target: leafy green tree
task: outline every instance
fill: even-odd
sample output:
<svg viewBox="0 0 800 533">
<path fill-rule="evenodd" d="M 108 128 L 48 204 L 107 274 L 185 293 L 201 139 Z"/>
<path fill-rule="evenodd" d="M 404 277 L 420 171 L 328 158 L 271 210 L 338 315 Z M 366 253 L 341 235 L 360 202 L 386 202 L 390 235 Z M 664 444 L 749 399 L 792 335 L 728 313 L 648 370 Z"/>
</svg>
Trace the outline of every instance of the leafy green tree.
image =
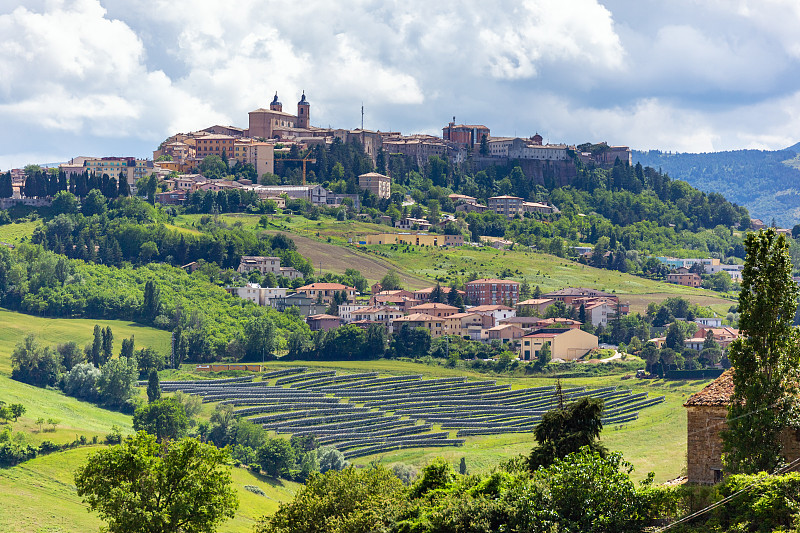
<svg viewBox="0 0 800 533">
<path fill-rule="evenodd" d="M 79 207 L 77 199 L 73 194 L 67 191 L 59 191 L 54 198 L 51 205 L 51 209 L 54 215 L 63 214 L 68 214 L 72 215 L 78 213 Z"/>
<path fill-rule="evenodd" d="M 96 367 L 100 368 L 104 362 L 102 356 L 102 346 L 103 342 L 102 335 L 102 330 L 100 326 L 96 324 L 93 331 L 93 341 L 91 347 L 91 356 L 92 364 Z"/>
<path fill-rule="evenodd" d="M 106 199 L 98 189 L 93 189 L 83 198 L 81 206 L 81 211 L 84 216 L 88 216 L 99 215 L 106 212 Z"/>
<path fill-rule="evenodd" d="M 12 177 L 10 171 L 0 175 L 0 198 L 11 198 L 13 195 L 13 190 Z"/>
<path fill-rule="evenodd" d="M 85 361 L 85 355 L 82 349 L 74 342 L 71 341 L 66 343 L 57 345 L 56 350 L 61 359 L 61 363 L 65 370 L 69 371 L 77 365 Z"/>
<path fill-rule="evenodd" d="M 165 365 L 165 357 L 151 348 L 147 347 L 137 351 L 135 359 L 137 362 L 139 374 L 142 379 L 147 376 L 148 376 L 154 371 L 159 371 L 163 369 Z"/>
<path fill-rule="evenodd" d="M 209 155 L 204 158 L 199 167 L 200 173 L 205 177 L 211 179 L 220 179 L 225 177 L 228 173 L 228 166 L 222 158 L 216 155 Z"/>
<path fill-rule="evenodd" d="M 288 440 L 283 438 L 274 438 L 269 440 L 257 450 L 257 455 L 258 463 L 263 471 L 268 475 L 272 477 L 288 477 L 289 471 L 295 464 L 295 451 Z"/>
<path fill-rule="evenodd" d="M 160 399 L 161 397 L 161 391 L 158 373 L 156 370 L 151 370 L 149 375 L 148 382 L 147 390 L 148 402 L 151 403 Z"/>
<path fill-rule="evenodd" d="M 254 529 L 254 533 L 334 533 L 384 531 L 390 520 L 391 511 L 406 492 L 404 485 L 391 471 L 381 466 L 360 469 L 349 467 L 339 472 L 332 470 L 311 478 L 298 492 L 293 501 L 282 504 L 273 516 L 261 518 Z"/>
<path fill-rule="evenodd" d="M 676 351 L 682 351 L 684 347 L 684 342 L 685 338 L 684 333 L 680 326 L 677 322 L 673 322 L 668 328 L 665 342 L 666 346 Z"/>
<path fill-rule="evenodd" d="M 244 324 L 243 331 L 243 342 L 245 358 L 252 361 L 265 361 L 273 357 L 272 354 L 275 348 L 275 329 L 273 321 L 266 315 L 253 317 Z"/>
<path fill-rule="evenodd" d="M 12 368 L 11 379 L 37 386 L 54 386 L 57 382 L 62 369 L 60 357 L 57 352 L 48 347 L 42 347 L 33 334 L 28 334 L 14 349 L 11 356 Z"/>
<path fill-rule="evenodd" d="M 798 288 L 792 277 L 792 266 L 785 237 L 776 233 L 773 229 L 746 234 L 745 243 L 747 254 L 742 275 L 742 287 L 739 297 L 740 329 L 741 337 L 732 342 L 728 351 L 728 357 L 733 367 L 734 390 L 728 412 L 728 431 L 723 433 L 724 462 L 729 470 L 735 473 L 771 472 L 780 463 L 782 452 L 778 437 L 785 428 L 796 426 L 798 403 L 798 369 L 800 365 L 799 335 L 792 325 L 797 306 Z"/>
<path fill-rule="evenodd" d="M 76 470 L 75 483 L 79 494 L 92 511 L 98 511 L 110 533 L 135 533 L 214 532 L 223 521 L 233 517 L 239 504 L 226 463 L 228 459 L 228 453 L 190 438 L 159 445 L 154 436 L 140 431 L 137 435 L 115 446 L 92 454 L 85 465 Z"/>
<path fill-rule="evenodd" d="M 613 453 L 607 456 L 587 446 L 563 458 L 556 459 L 553 464 L 536 472 L 534 477 L 549 485 L 549 498 L 546 507 L 552 510 L 557 525 L 554 531 L 602 533 L 642 531 L 649 521 L 657 515 L 656 498 L 651 498 L 649 489 L 653 480 L 652 472 L 644 481 L 638 489 L 631 479 L 632 465 L 624 461 L 621 454 Z M 549 527 L 539 531 L 550 531 Z"/>
<path fill-rule="evenodd" d="M 134 352 L 134 335 L 129 339 L 123 339 L 120 354 L 120 358 L 123 358 L 127 359 L 133 356 Z"/>
<path fill-rule="evenodd" d="M 133 428 L 137 431 L 143 431 L 156 436 L 158 442 L 179 439 L 185 436 L 188 428 L 189 422 L 182 404 L 172 399 L 156 399 L 150 403 L 136 409 L 133 418 Z"/>
<path fill-rule="evenodd" d="M 552 359 L 550 344 L 549 342 L 545 342 L 542 347 L 539 351 L 537 359 L 537 364 L 539 368 L 544 368 Z"/>
<path fill-rule="evenodd" d="M 96 385 L 101 402 L 113 407 L 123 407 L 135 394 L 135 388 L 138 375 L 136 357 L 129 359 L 113 359 L 106 363 L 100 370 L 100 375 Z"/>
<path fill-rule="evenodd" d="M 402 288 L 401 281 L 398 274 L 395 270 L 389 270 L 380 281 L 381 286 L 383 290 L 398 290 Z"/>
<path fill-rule="evenodd" d="M 534 432 L 538 445 L 534 447 L 529 458 L 529 467 L 532 472 L 542 466 L 549 466 L 556 460 L 578 451 L 585 446 L 592 451 L 605 455 L 605 449 L 598 441 L 600 433 L 603 427 L 602 422 L 603 400 L 595 398 L 585 397 L 571 403 L 564 407 L 553 409 L 545 414 L 539 424 L 535 427 Z"/>
<path fill-rule="evenodd" d="M 143 301 L 141 311 L 141 315 L 143 319 L 150 323 L 158 316 L 161 306 L 159 289 L 153 280 L 147 280 L 145 284 Z"/>
<path fill-rule="evenodd" d="M 104 363 L 111 359 L 113 352 L 113 334 L 110 326 L 106 326 L 108 327 L 102 329 L 102 359 Z"/>
<path fill-rule="evenodd" d="M 430 333 L 427 329 L 418 327 L 414 328 L 403 323 L 398 330 L 394 332 L 392 342 L 392 350 L 395 357 L 420 357 L 427 354 L 430 349 L 431 343 L 431 337 Z"/>
</svg>

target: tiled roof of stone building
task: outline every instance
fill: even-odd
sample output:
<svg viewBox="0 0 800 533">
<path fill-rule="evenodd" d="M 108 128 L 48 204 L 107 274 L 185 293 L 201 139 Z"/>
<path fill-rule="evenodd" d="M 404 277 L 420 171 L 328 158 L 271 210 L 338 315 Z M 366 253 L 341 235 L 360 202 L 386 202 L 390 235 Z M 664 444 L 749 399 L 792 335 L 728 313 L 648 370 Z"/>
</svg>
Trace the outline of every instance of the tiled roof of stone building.
<svg viewBox="0 0 800 533">
<path fill-rule="evenodd" d="M 694 394 L 688 399 L 684 405 L 685 407 L 696 406 L 728 406 L 734 391 L 733 374 L 733 369 L 728 369 L 719 377 L 698 392 Z"/>
</svg>

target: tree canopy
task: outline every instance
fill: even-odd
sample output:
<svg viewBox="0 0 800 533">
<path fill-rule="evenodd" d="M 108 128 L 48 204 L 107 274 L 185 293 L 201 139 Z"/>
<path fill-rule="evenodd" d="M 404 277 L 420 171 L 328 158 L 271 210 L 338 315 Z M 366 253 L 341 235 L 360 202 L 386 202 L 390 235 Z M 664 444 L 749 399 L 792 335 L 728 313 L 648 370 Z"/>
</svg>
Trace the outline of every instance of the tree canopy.
<svg viewBox="0 0 800 533">
<path fill-rule="evenodd" d="M 93 511 L 98 511 L 111 533 L 136 533 L 213 532 L 226 518 L 231 518 L 238 507 L 238 499 L 232 486 L 231 474 L 225 465 L 228 456 L 226 452 L 191 438 L 159 444 L 154 436 L 140 432 L 120 444 L 92 454 L 86 463 L 75 472 L 75 483 L 79 494 Z"/>
</svg>

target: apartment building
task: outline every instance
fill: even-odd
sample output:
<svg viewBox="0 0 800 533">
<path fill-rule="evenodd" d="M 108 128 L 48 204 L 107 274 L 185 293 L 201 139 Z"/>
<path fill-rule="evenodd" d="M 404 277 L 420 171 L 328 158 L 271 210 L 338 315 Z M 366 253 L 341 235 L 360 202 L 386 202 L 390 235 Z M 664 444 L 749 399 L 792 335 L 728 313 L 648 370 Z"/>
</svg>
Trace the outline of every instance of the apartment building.
<svg viewBox="0 0 800 533">
<path fill-rule="evenodd" d="M 215 155 L 221 157 L 224 155 L 226 158 L 231 159 L 234 153 L 234 145 L 237 138 L 229 135 L 211 134 L 198 136 L 194 139 L 195 145 L 195 150 L 196 158 L 201 160 L 210 155 Z"/>
<path fill-rule="evenodd" d="M 484 278 L 472 281 L 465 284 L 466 293 L 469 303 L 476 305 L 488 305 L 507 304 L 513 306 L 519 301 L 519 283 L 511 280 L 491 279 Z"/>
<path fill-rule="evenodd" d="M 262 256 L 242 256 L 240 260 L 240 264 L 237 271 L 244 274 L 247 274 L 255 270 L 259 271 L 263 275 L 270 273 L 277 275 L 280 275 L 281 261 L 279 257 Z"/>
<path fill-rule="evenodd" d="M 388 199 L 391 195 L 391 177 L 374 172 L 358 175 L 359 187 L 369 191 L 378 197 L 384 199 Z"/>
<path fill-rule="evenodd" d="M 266 173 L 274 173 L 274 143 L 258 141 L 253 139 L 237 139 L 234 143 L 232 153 L 227 156 L 234 162 L 240 162 L 244 164 L 252 164 L 256 171 L 257 176 L 261 176 Z"/>
<path fill-rule="evenodd" d="M 522 213 L 524 200 L 523 198 L 506 195 L 491 197 L 488 200 L 488 208 L 499 214 L 512 218 L 517 215 Z"/>
<path fill-rule="evenodd" d="M 433 338 L 440 337 L 444 331 L 444 318 L 436 317 L 423 313 L 414 313 L 393 320 L 392 327 L 395 332 L 405 325 L 412 328 L 420 327 L 428 330 Z"/>
</svg>

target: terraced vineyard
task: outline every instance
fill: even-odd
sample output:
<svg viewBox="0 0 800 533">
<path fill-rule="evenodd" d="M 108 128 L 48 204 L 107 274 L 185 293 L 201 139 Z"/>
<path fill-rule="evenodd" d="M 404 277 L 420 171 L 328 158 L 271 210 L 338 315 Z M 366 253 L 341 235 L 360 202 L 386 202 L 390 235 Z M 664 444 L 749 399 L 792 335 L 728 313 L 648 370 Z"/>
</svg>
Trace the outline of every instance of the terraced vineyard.
<svg viewBox="0 0 800 533">
<path fill-rule="evenodd" d="M 470 381 L 463 377 L 424 379 L 419 375 L 379 377 L 377 373 L 337 374 L 334 370 L 310 372 L 304 366 L 265 373 L 259 382 L 252 377 L 211 380 L 161 382 L 163 392 L 181 391 L 201 396 L 204 403 L 217 402 L 235 406 L 234 413 L 279 434 L 315 436 L 320 444 L 334 446 L 350 459 L 396 449 L 422 447 L 461 446 L 467 436 L 531 432 L 547 411 L 565 402 L 588 396 L 605 400 L 603 422 L 607 425 L 635 421 L 640 410 L 664 401 L 664 396 L 649 398 L 647 392 L 636 393 L 611 387 L 589 390 L 581 386 L 558 391 L 552 386 L 511 390 L 509 385 L 501 385 L 492 380 Z"/>
</svg>

